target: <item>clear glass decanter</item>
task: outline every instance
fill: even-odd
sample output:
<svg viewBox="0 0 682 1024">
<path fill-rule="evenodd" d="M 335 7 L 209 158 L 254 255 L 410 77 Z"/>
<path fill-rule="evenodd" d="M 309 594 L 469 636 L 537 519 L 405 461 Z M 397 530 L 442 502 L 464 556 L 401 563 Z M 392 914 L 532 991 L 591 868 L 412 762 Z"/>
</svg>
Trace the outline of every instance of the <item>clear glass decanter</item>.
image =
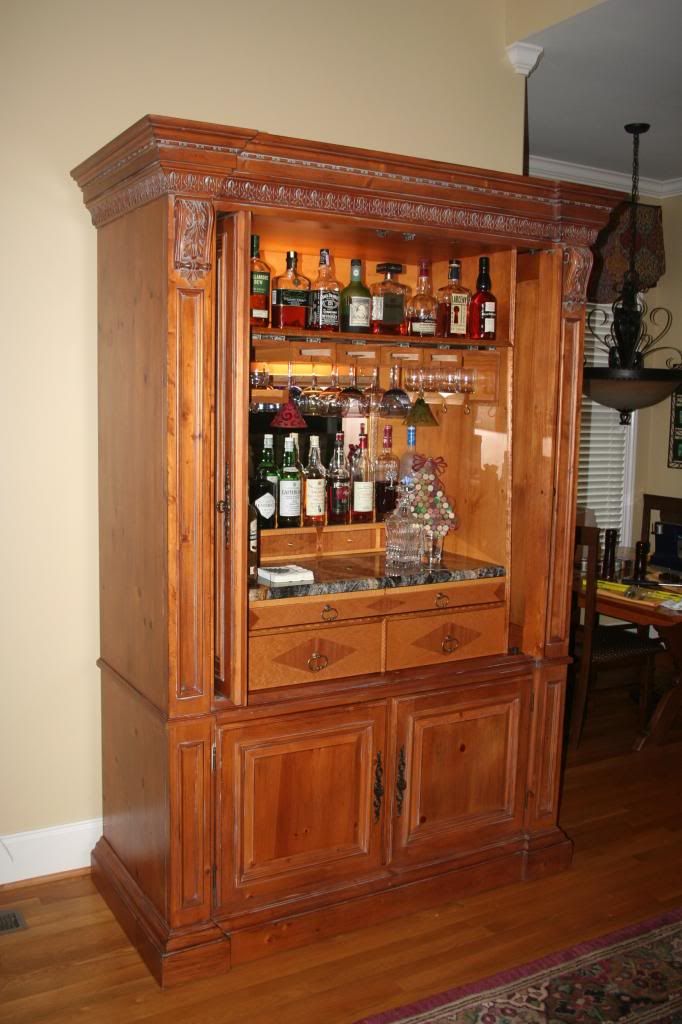
<svg viewBox="0 0 682 1024">
<path fill-rule="evenodd" d="M 422 527 L 418 520 L 414 517 L 410 505 L 413 486 L 399 484 L 398 489 L 397 507 L 385 520 L 386 550 L 386 563 L 388 569 L 405 569 L 419 566 L 421 553 Z"/>
</svg>

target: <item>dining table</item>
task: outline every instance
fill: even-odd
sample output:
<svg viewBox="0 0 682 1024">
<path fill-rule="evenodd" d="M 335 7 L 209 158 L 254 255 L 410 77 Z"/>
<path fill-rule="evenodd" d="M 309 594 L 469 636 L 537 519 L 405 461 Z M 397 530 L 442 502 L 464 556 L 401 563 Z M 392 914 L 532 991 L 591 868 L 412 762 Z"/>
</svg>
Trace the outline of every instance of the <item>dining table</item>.
<svg viewBox="0 0 682 1024">
<path fill-rule="evenodd" d="M 645 581 L 641 584 L 598 580 L 596 610 L 598 614 L 644 627 L 653 627 L 660 638 L 671 661 L 673 670 L 671 683 L 660 696 L 645 726 L 638 732 L 633 748 L 638 751 L 648 742 L 662 743 L 682 705 L 682 588 L 663 588 L 654 581 Z"/>
</svg>

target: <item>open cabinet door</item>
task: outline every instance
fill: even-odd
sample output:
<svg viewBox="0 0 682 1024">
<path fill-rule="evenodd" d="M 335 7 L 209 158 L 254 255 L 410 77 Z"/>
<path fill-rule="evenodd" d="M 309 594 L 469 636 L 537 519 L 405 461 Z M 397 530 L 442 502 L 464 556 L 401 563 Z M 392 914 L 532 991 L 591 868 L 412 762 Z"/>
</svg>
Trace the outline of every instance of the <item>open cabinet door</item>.
<svg viewBox="0 0 682 1024">
<path fill-rule="evenodd" d="M 572 303 L 562 317 L 562 291 L 563 251 L 558 249 L 518 255 L 517 273 L 513 421 L 512 508 L 512 591 L 511 612 L 513 641 L 522 651 L 539 659 L 567 656 L 568 604 L 574 532 L 578 422 L 582 367 L 582 335 L 584 308 Z M 538 572 L 538 564 L 548 564 L 549 572 Z"/>
<path fill-rule="evenodd" d="M 224 215 L 219 219 L 217 232 L 216 461 L 215 479 L 216 495 L 216 551 L 215 693 L 235 705 L 245 705 L 247 694 L 247 674 L 248 476 L 249 285 L 248 280 L 251 215 L 245 212 Z"/>
</svg>

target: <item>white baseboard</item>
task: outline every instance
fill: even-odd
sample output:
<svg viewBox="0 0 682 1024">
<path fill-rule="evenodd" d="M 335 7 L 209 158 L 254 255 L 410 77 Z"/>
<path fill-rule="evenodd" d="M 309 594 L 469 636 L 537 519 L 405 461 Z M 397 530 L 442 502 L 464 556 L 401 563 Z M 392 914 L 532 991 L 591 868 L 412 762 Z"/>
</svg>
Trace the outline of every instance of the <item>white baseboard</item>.
<svg viewBox="0 0 682 1024">
<path fill-rule="evenodd" d="M 97 818 L 53 827 L 8 835 L 0 836 L 0 885 L 89 866 L 91 850 L 102 834 L 102 818 Z"/>
</svg>

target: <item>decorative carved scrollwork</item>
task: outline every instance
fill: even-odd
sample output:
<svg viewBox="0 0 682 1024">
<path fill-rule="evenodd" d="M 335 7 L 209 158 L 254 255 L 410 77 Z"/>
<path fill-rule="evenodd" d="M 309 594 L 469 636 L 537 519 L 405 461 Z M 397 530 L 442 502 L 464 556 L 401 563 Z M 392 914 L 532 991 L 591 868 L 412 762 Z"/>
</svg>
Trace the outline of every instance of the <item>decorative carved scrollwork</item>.
<svg viewBox="0 0 682 1024">
<path fill-rule="evenodd" d="M 405 747 L 401 746 L 398 757 L 398 762 L 396 788 L 396 804 L 397 816 L 401 816 L 403 807 L 405 792 L 407 787 L 406 772 L 406 762 Z"/>
<path fill-rule="evenodd" d="M 174 262 L 175 270 L 191 283 L 204 276 L 211 270 L 211 253 L 214 212 L 212 204 L 207 201 L 183 198 L 175 198 L 174 210 L 175 218 L 175 239 Z"/>
<path fill-rule="evenodd" d="M 581 247 L 565 247 L 563 258 L 563 307 L 565 312 L 577 312 L 585 304 L 587 285 L 593 261 L 593 254 L 589 248 Z"/>
<path fill-rule="evenodd" d="M 382 802 L 384 794 L 383 779 L 384 770 L 380 751 L 378 751 L 376 760 L 373 791 L 373 800 L 374 820 L 375 824 L 379 821 L 381 813 Z"/>
</svg>

